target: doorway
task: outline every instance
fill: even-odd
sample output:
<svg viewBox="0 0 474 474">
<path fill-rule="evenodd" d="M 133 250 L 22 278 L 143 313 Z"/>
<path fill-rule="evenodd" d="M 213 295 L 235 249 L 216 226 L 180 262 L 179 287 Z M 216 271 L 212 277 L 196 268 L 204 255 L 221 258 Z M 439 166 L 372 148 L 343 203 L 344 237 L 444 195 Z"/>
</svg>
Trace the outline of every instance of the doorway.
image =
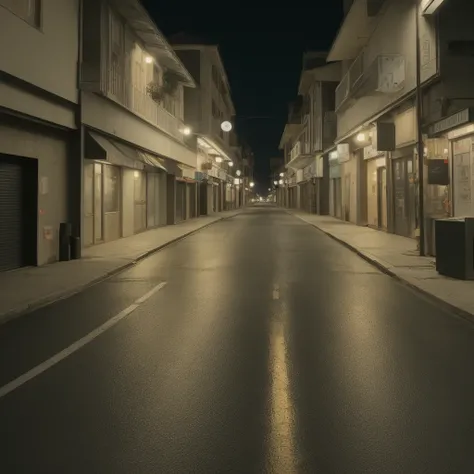
<svg viewBox="0 0 474 474">
<path fill-rule="evenodd" d="M 378 203 L 378 225 L 380 229 L 387 230 L 388 225 L 387 218 L 387 171 L 386 167 L 382 167 L 377 169 Z"/>
<path fill-rule="evenodd" d="M 413 157 L 402 157 L 392 160 L 394 191 L 394 200 L 393 204 L 394 212 L 394 234 L 412 238 L 416 227 L 415 202 L 415 184 L 413 164 Z"/>
<path fill-rule="evenodd" d="M 147 204 L 146 197 L 147 199 L 146 180 L 146 174 L 141 171 L 135 170 L 134 173 L 134 234 L 139 233 L 146 230 L 147 210 Z"/>
<path fill-rule="evenodd" d="M 0 154 L 0 272 L 37 264 L 37 238 L 38 216 L 37 206 L 38 200 L 38 165 L 36 160 L 27 158 L 5 155 Z"/>
</svg>

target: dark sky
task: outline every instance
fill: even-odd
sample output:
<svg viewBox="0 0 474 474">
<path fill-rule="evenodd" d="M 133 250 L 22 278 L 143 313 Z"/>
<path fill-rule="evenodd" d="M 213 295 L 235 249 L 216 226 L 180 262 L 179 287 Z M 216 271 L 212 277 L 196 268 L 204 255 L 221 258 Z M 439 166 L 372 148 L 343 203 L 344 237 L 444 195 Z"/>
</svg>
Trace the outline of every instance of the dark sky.
<svg viewBox="0 0 474 474">
<path fill-rule="evenodd" d="M 256 156 L 256 179 L 263 189 L 269 181 L 269 158 L 281 155 L 278 146 L 286 119 L 288 103 L 296 97 L 303 52 L 307 50 L 327 50 L 331 44 L 342 18 L 342 0 L 313 0 L 310 8 L 303 2 L 294 2 L 299 7 L 273 8 L 237 8 L 238 2 L 209 3 L 209 7 L 196 8 L 196 3 L 186 2 L 166 2 L 155 0 L 142 0 L 161 30 L 167 35 L 183 31 L 204 37 L 218 44 L 229 79 L 237 115 L 237 132 L 248 141 Z"/>
</svg>

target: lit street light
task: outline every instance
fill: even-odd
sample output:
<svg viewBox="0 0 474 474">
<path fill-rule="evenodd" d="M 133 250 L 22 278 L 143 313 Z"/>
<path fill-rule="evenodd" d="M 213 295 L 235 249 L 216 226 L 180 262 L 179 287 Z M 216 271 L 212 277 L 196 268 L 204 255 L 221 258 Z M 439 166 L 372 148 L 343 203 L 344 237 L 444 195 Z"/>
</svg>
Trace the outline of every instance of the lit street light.
<svg viewBox="0 0 474 474">
<path fill-rule="evenodd" d="M 223 121 L 221 124 L 221 129 L 225 132 L 229 132 L 231 131 L 233 127 L 232 128 L 232 123 L 228 121 Z"/>
<path fill-rule="evenodd" d="M 255 183 L 253 182 L 252 183 L 251 181 L 250 186 L 252 189 L 255 185 Z"/>
</svg>

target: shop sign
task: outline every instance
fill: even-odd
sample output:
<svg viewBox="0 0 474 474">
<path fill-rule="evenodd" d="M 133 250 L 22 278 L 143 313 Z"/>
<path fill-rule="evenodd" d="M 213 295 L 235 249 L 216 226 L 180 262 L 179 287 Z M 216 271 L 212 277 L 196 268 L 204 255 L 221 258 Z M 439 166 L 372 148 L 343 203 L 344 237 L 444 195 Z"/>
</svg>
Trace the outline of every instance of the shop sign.
<svg viewBox="0 0 474 474">
<path fill-rule="evenodd" d="M 339 163 L 344 163 L 350 161 L 350 157 L 351 159 L 349 144 L 345 143 L 337 145 L 337 149 L 338 159 Z"/>
<path fill-rule="evenodd" d="M 454 140 L 467 135 L 474 134 L 474 124 L 470 124 L 465 126 L 464 126 L 455 130 L 453 130 L 447 133 L 447 138 L 450 140 Z"/>
<path fill-rule="evenodd" d="M 432 136 L 446 132 L 450 130 L 467 124 L 473 120 L 472 109 L 468 108 L 461 111 L 436 123 L 429 128 L 429 135 Z"/>
<path fill-rule="evenodd" d="M 364 156 L 364 160 L 367 160 L 382 156 L 386 152 L 381 151 L 378 151 L 372 144 L 364 148 L 363 152 Z"/>
</svg>

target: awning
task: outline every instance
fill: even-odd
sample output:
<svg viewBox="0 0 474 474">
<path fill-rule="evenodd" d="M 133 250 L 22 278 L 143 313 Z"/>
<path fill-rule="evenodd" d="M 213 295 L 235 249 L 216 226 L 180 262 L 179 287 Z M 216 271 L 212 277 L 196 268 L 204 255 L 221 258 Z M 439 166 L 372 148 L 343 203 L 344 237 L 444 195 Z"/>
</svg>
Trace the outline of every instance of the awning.
<svg viewBox="0 0 474 474">
<path fill-rule="evenodd" d="M 198 145 L 204 148 L 207 153 L 212 155 L 213 154 L 217 156 L 221 156 L 225 160 L 230 161 L 234 161 L 231 155 L 228 153 L 218 144 L 214 140 L 207 136 L 203 135 L 198 135 Z"/>
<path fill-rule="evenodd" d="M 161 64 L 178 74 L 183 84 L 189 87 L 196 87 L 196 83 L 175 52 L 141 3 L 137 0 L 109 0 L 117 10 L 127 21 L 139 38 L 145 43 L 147 50 L 159 56 Z"/>
<path fill-rule="evenodd" d="M 290 161 L 286 166 L 286 168 L 292 168 L 297 170 L 301 170 L 305 168 L 311 164 L 316 158 L 315 155 L 299 155 L 299 156 Z"/>
<path fill-rule="evenodd" d="M 167 161 L 171 161 L 142 151 L 97 133 L 93 132 L 89 132 L 86 136 L 85 151 L 86 159 L 93 159 L 106 161 L 114 165 L 124 167 L 143 170 L 147 168 L 158 169 L 174 174 L 171 166 L 167 166 Z"/>
</svg>

